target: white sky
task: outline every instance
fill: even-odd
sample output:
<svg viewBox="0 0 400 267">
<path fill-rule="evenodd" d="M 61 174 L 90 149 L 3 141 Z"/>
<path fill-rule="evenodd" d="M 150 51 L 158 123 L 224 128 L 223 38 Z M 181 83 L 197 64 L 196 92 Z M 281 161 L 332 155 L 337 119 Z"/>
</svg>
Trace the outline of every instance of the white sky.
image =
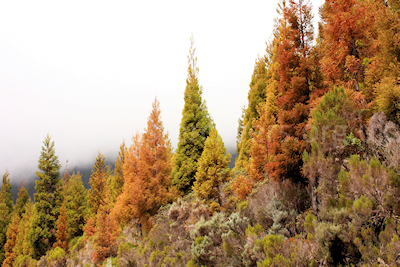
<svg viewBox="0 0 400 267">
<path fill-rule="evenodd" d="M 247 95 L 255 60 L 259 54 L 263 54 L 273 29 L 273 21 L 276 16 L 277 0 L 251 1 L 81 1 L 1 1 L 0 6 L 0 175 L 8 168 L 11 179 L 22 179 L 35 173 L 44 137 L 49 133 L 55 142 L 56 152 L 64 168 L 67 158 L 70 169 L 78 165 L 93 164 L 98 150 L 106 154 L 106 160 L 115 161 L 121 142 L 125 139 L 128 146 L 135 131 L 144 131 L 155 95 L 161 103 L 162 120 L 175 149 L 177 145 L 187 70 L 187 57 L 190 44 L 190 35 L 194 35 L 199 71 L 199 82 L 203 87 L 203 97 L 222 137 L 227 147 L 234 148 L 238 122 L 243 105 L 247 104 Z M 315 22 L 318 18 L 317 9 L 324 1 L 313 1 Z"/>
</svg>

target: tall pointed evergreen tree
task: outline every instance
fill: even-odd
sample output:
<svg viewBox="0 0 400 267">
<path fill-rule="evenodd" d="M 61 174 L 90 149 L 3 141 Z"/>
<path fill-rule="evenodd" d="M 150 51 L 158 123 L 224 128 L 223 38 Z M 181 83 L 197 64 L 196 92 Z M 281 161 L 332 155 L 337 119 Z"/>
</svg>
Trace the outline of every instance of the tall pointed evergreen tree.
<svg viewBox="0 0 400 267">
<path fill-rule="evenodd" d="M 10 181 L 8 169 L 5 174 L 3 176 L 1 189 L 0 194 L 0 202 L 5 204 L 10 214 L 13 210 L 13 205 L 12 190 L 11 192 L 12 187 Z"/>
<path fill-rule="evenodd" d="M 14 209 L 15 214 L 16 213 L 21 217 L 24 212 L 25 214 L 25 206 L 27 202 L 31 201 L 30 197 L 26 188 L 26 184 L 25 181 L 23 181 L 21 187 L 19 188 L 18 195 Z"/>
<path fill-rule="evenodd" d="M 20 220 L 20 216 L 18 214 L 14 213 L 10 224 L 7 231 L 7 240 L 4 246 L 5 252 L 5 259 L 2 266 L 7 267 L 11 267 L 14 261 L 15 257 L 14 248 L 16 244 L 19 225 Z"/>
<path fill-rule="evenodd" d="M 43 255 L 45 255 L 48 250 L 50 250 L 56 240 L 55 232 L 54 231 L 59 213 L 59 209 L 62 202 L 62 191 L 61 193 L 62 183 L 60 177 L 60 170 L 61 166 L 55 152 L 54 143 L 48 134 L 43 143 L 41 154 L 39 160 L 37 175 L 39 179 L 36 182 L 34 198 L 35 202 L 33 216 L 31 221 L 30 242 L 33 248 L 33 255 L 35 259 L 39 259 Z"/>
<path fill-rule="evenodd" d="M 88 199 L 88 191 L 84 187 L 82 180 L 82 176 L 79 172 L 77 173 L 73 173 L 67 183 L 64 190 L 64 202 L 66 206 L 66 211 L 68 220 L 69 230 L 69 238 L 71 239 L 75 237 L 83 235 L 83 229 L 85 224 L 85 220 L 89 212 Z"/>
<path fill-rule="evenodd" d="M 8 228 L 8 226 L 11 220 L 11 216 L 13 209 L 13 201 L 10 181 L 9 177 L 9 172 L 7 171 L 3 176 L 1 189 L 0 194 L 0 265 L 4 261 L 5 257 L 5 250 L 4 246 L 6 242 L 6 235 Z"/>
<path fill-rule="evenodd" d="M 182 113 L 182 120 L 180 125 L 180 129 L 178 147 L 174 156 L 174 165 L 172 174 L 173 176 L 173 183 L 181 192 L 186 193 L 190 191 L 194 181 L 198 166 L 198 161 L 204 149 L 204 144 L 206 139 L 209 135 L 212 126 L 212 122 L 207 110 L 205 103 L 202 99 L 202 88 L 198 83 L 198 76 L 197 59 L 195 55 L 194 41 L 192 36 L 188 59 L 188 75 L 186 81 L 186 87 L 184 95 L 185 104 Z"/>
<path fill-rule="evenodd" d="M 89 205 L 92 213 L 97 215 L 100 206 L 104 204 L 105 194 L 105 190 L 107 179 L 106 174 L 107 168 L 104 162 L 105 158 L 101 152 L 99 151 L 95 162 L 94 169 L 92 172 L 89 182 L 91 189 L 89 192 Z"/>
<path fill-rule="evenodd" d="M 214 127 L 205 143 L 205 147 L 201 157 L 199 160 L 199 164 L 198 171 L 196 175 L 196 180 L 194 183 L 193 190 L 196 196 L 208 203 L 216 202 L 222 207 L 222 188 L 224 183 L 227 182 L 230 176 L 230 170 L 228 166 L 231 157 L 230 153 L 226 154 L 226 149 L 223 142 L 216 129 Z"/>
<path fill-rule="evenodd" d="M 250 85 L 250 89 L 248 95 L 248 100 L 249 104 L 244 114 L 243 123 L 240 139 L 240 141 L 237 146 L 238 156 L 235 165 L 236 169 L 244 168 L 248 164 L 250 155 L 250 146 L 252 137 L 254 132 L 253 121 L 259 118 L 260 114 L 259 115 L 258 108 L 259 104 L 265 102 L 266 98 L 267 76 L 266 61 L 266 57 L 264 56 L 257 60 L 254 69 Z"/>
<path fill-rule="evenodd" d="M 313 33 L 312 14 L 311 15 L 312 6 L 310 2 L 306 0 L 290 0 L 288 5 L 283 8 L 283 17 L 287 27 L 281 27 L 280 30 L 283 38 L 278 47 L 277 52 L 279 65 L 277 69 L 278 80 L 277 84 L 279 93 L 276 101 L 276 105 L 279 110 L 277 117 L 277 121 L 280 127 L 274 127 L 271 131 L 271 139 L 268 145 L 268 153 L 271 158 L 267 165 L 267 171 L 271 179 L 278 180 L 289 179 L 295 183 L 304 182 L 304 178 L 301 173 L 302 157 L 303 151 L 309 148 L 309 144 L 305 141 L 303 136 L 309 113 L 309 107 L 308 107 L 312 82 L 312 75 L 309 56 L 312 48 Z"/>
<path fill-rule="evenodd" d="M 15 246 L 13 251 L 15 255 L 14 254 L 16 264 L 12 264 L 15 266 L 21 266 L 24 264 L 18 264 L 18 262 L 24 262 L 32 260 L 34 252 L 34 248 L 31 239 L 32 222 L 33 216 L 33 205 L 31 201 L 28 201 L 24 208 L 24 212 L 21 219 L 19 223 L 18 232 Z"/>
</svg>

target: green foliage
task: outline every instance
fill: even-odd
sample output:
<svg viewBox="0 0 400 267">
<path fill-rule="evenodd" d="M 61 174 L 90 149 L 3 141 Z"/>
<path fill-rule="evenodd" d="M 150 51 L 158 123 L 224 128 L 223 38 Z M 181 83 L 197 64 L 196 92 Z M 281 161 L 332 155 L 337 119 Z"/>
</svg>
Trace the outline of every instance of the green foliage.
<svg viewBox="0 0 400 267">
<path fill-rule="evenodd" d="M 125 144 L 125 142 L 123 142 L 120 146 L 120 150 L 118 155 L 117 160 L 115 164 L 115 168 L 114 172 L 115 176 L 115 191 L 116 191 L 115 195 L 117 196 L 122 193 L 123 183 L 124 185 L 123 169 L 123 165 L 125 161 L 125 157 L 127 152 L 127 148 Z"/>
<path fill-rule="evenodd" d="M 193 46 L 193 39 L 192 37 L 188 60 L 189 65 L 184 96 L 185 103 L 182 113 L 182 119 L 180 124 L 179 139 L 178 146 L 173 159 L 173 165 L 174 165 L 172 173 L 173 179 L 173 183 L 177 188 L 180 191 L 186 194 L 191 191 L 195 178 L 198 167 L 198 161 L 204 149 L 205 142 L 210 133 L 213 124 L 206 107 L 205 103 L 202 99 L 202 89 L 198 82 L 198 69 L 196 65 L 197 59 L 194 54 L 195 50 Z"/>
<path fill-rule="evenodd" d="M 79 172 L 72 175 L 65 185 L 64 192 L 64 202 L 66 206 L 69 229 L 69 238 L 79 237 L 83 235 L 83 230 L 88 213 L 88 191 L 84 187 L 82 180 L 82 176 Z"/>
<path fill-rule="evenodd" d="M 25 182 L 23 182 L 21 186 L 21 188 L 19 188 L 18 195 L 14 209 L 16 214 L 18 214 L 21 218 L 24 212 L 25 214 L 25 207 L 27 203 L 31 201 L 28 191 L 25 186 Z"/>
<path fill-rule="evenodd" d="M 38 262 L 37 260 L 32 258 L 31 256 L 27 255 L 19 255 L 15 260 L 13 266 L 17 266 L 32 267 L 36 267 Z"/>
<path fill-rule="evenodd" d="M 69 243 L 69 251 L 71 252 L 75 252 L 81 250 L 85 247 L 85 237 L 83 236 L 79 236 L 72 238 Z"/>
<path fill-rule="evenodd" d="M 39 179 L 36 182 L 36 192 L 34 195 L 35 202 L 33 216 L 31 220 L 30 243 L 33 248 L 33 257 L 37 259 L 46 254 L 56 240 L 55 231 L 56 223 L 59 213 L 59 207 L 61 206 L 62 198 L 60 174 L 59 170 L 61 167 L 58 158 L 55 154 L 54 143 L 48 135 L 45 139 L 39 160 L 37 175 Z"/>
<path fill-rule="evenodd" d="M 222 206 L 222 188 L 225 182 L 227 182 L 230 177 L 230 172 L 228 165 L 231 157 L 229 153 L 226 155 L 226 149 L 220 136 L 215 128 L 213 128 L 205 143 L 204 149 L 198 163 L 198 168 L 196 176 L 196 181 L 194 182 L 193 191 L 198 198 L 210 204 L 215 200 L 219 206 Z"/>
<path fill-rule="evenodd" d="M 100 207 L 105 204 L 106 184 L 107 178 L 106 176 L 107 172 L 107 168 L 104 162 L 105 158 L 101 152 L 98 152 L 95 162 L 94 169 L 91 174 L 89 182 L 91 189 L 89 192 L 89 197 L 88 201 L 90 209 L 93 214 L 97 214 Z"/>
<path fill-rule="evenodd" d="M 250 85 L 250 89 L 248 93 L 248 105 L 247 109 L 243 109 L 243 113 L 242 117 L 239 121 L 238 133 L 237 138 L 237 153 L 238 155 L 235 166 L 237 169 L 244 168 L 249 161 L 250 153 L 250 146 L 253 130 L 254 132 L 253 121 L 260 117 L 258 110 L 259 104 L 266 101 L 267 74 L 266 61 L 267 60 L 265 56 L 258 59 L 255 64 Z"/>
<path fill-rule="evenodd" d="M 47 252 L 46 256 L 42 257 L 38 263 L 37 266 L 44 267 L 53 266 L 62 267 L 67 266 L 67 255 L 65 251 L 61 248 L 57 247 Z"/>
<path fill-rule="evenodd" d="M 10 183 L 9 173 L 7 170 L 6 172 L 3 176 L 2 180 L 2 184 L 0 194 L 0 203 L 4 203 L 6 206 L 10 214 L 13 210 L 13 205 L 12 190 L 11 192 L 12 187 Z"/>
<path fill-rule="evenodd" d="M 13 209 L 13 201 L 11 189 L 10 179 L 8 177 L 10 172 L 6 171 L 6 172 L 3 176 L 1 189 L 0 194 L 0 265 L 4 261 L 5 257 L 5 251 L 4 246 L 6 242 L 6 235 L 8 228 L 8 226 L 11 221 L 11 217 Z"/>
<path fill-rule="evenodd" d="M 397 79 L 389 77 L 385 77 L 375 88 L 375 93 L 376 103 L 378 110 L 383 111 L 386 115 L 388 119 L 393 121 L 399 123 L 400 119 L 400 86 Z"/>
</svg>

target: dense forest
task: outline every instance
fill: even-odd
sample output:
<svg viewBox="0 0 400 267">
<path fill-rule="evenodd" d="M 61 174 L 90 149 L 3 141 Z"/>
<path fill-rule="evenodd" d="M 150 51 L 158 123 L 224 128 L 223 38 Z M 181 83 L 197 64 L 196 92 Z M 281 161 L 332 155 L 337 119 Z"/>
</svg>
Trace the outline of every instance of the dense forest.
<svg viewBox="0 0 400 267">
<path fill-rule="evenodd" d="M 187 76 L 178 146 L 174 152 L 161 120 L 160 102 L 155 98 L 145 132 L 134 134 L 131 147 L 121 144 L 114 168 L 106 164 L 104 155 L 99 152 L 89 181 L 90 189 L 85 189 L 80 172 L 61 171 L 54 141 L 46 136 L 40 153 L 34 197 L 31 199 L 23 182 L 14 201 L 8 172 L 4 173 L 0 196 L 0 265 L 5 266 L 293 266 L 400 266 L 400 0 L 326 0 L 319 10 L 320 21 L 316 32 L 310 0 L 279 0 L 272 38 L 267 44 L 266 53 L 256 59 L 251 79 L 247 105 L 239 119 L 237 138 L 237 156 L 234 169 L 227 167 L 232 157 L 227 151 L 203 99 L 193 38 L 189 51 Z"/>
</svg>

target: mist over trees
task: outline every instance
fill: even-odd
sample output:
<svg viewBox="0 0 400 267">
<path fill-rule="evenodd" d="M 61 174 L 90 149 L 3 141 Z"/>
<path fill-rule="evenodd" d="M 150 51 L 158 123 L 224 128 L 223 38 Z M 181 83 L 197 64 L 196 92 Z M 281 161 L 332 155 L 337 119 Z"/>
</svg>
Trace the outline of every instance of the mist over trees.
<svg viewBox="0 0 400 267">
<path fill-rule="evenodd" d="M 38 163 L 37 181 L 32 199 L 25 183 L 18 187 L 18 195 L 14 202 L 8 170 L 4 173 L 0 193 L 0 261 L 3 266 L 273 266 L 400 266 L 400 2 L 393 0 L 350 1 L 327 0 L 319 10 L 321 19 L 317 34 L 313 26 L 312 3 L 306 0 L 279 0 L 272 39 L 266 44 L 266 52 L 255 60 L 254 70 L 249 70 L 248 104 L 238 121 L 236 158 L 234 165 L 202 96 L 203 89 L 200 85 L 194 39 L 190 39 L 186 88 L 182 89 L 185 102 L 182 111 L 178 147 L 174 153 L 162 120 L 161 104 L 155 97 L 144 133 L 134 133 L 130 147 L 122 143 L 114 165 L 108 164 L 103 154 L 99 152 L 86 182 L 82 173 L 66 168 L 63 174 L 56 152 L 56 144 L 49 135 L 44 140 Z"/>
</svg>

